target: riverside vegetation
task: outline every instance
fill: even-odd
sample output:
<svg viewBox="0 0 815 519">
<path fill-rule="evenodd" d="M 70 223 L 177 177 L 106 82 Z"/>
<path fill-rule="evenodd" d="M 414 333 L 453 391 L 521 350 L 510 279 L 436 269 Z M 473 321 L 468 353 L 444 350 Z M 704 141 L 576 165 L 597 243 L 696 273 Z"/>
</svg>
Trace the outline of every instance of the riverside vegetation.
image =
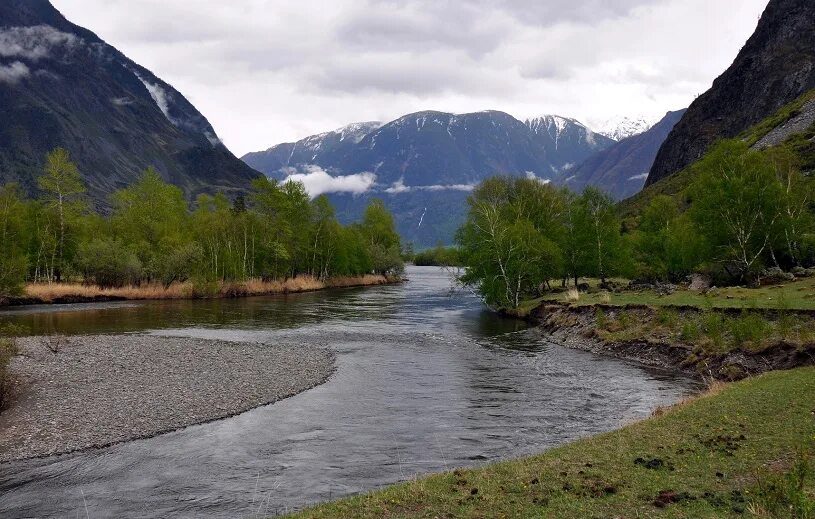
<svg viewBox="0 0 815 519">
<path fill-rule="evenodd" d="M 136 183 L 112 194 L 109 215 L 95 211 L 86 197 L 80 173 L 66 151 L 58 148 L 47 156 L 45 171 L 38 180 L 40 195 L 36 200 L 25 200 L 15 184 L 0 186 L 0 299 L 25 295 L 44 302 L 73 294 L 88 297 L 101 294 L 129 298 L 164 298 L 221 295 L 229 296 L 382 282 L 382 276 L 401 272 L 400 241 L 391 216 L 380 201 L 371 201 L 360 224 L 340 226 L 331 203 L 323 195 L 311 201 L 302 184 L 259 178 L 253 182 L 251 192 L 231 200 L 224 195 L 200 195 L 191 209 L 180 189 L 163 181 L 155 170 L 147 169 Z"/>
</svg>

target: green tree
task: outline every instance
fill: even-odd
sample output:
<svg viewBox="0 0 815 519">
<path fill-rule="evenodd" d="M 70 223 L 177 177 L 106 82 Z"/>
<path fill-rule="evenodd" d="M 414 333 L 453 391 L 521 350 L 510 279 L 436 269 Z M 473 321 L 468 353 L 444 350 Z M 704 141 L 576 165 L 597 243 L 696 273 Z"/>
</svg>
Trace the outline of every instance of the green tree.
<svg viewBox="0 0 815 519">
<path fill-rule="evenodd" d="M 742 140 L 722 141 L 694 166 L 696 177 L 690 188 L 692 203 L 690 210 L 694 224 L 712 247 L 712 259 L 722 264 L 726 271 L 741 280 L 752 280 L 764 264 L 764 258 L 770 251 L 774 232 L 780 217 L 778 208 L 782 206 L 783 190 L 772 163 L 765 154 L 751 150 Z"/>
<path fill-rule="evenodd" d="M 562 251 L 555 242 L 538 229 L 548 229 L 555 234 L 560 211 L 551 211 L 551 205 L 563 206 L 554 190 L 537 182 L 506 177 L 495 177 L 482 182 L 468 199 L 469 210 L 467 220 L 458 233 L 457 237 L 466 266 L 462 282 L 477 289 L 488 305 L 501 308 L 517 308 L 524 296 L 538 292 L 543 284 L 563 273 Z"/>
<path fill-rule="evenodd" d="M 382 200 L 375 199 L 370 202 L 365 211 L 360 227 L 361 232 L 367 244 L 368 254 L 373 264 L 373 270 L 378 273 L 385 274 L 392 272 L 400 272 L 404 266 L 401 257 L 401 251 L 400 238 L 395 228 L 393 217 L 386 208 Z"/>
<path fill-rule="evenodd" d="M 624 257 L 623 244 L 620 233 L 620 222 L 615 209 L 613 200 L 605 193 L 595 188 L 591 187 L 585 190 L 579 199 L 578 210 L 578 236 L 586 241 L 582 244 L 591 250 L 591 259 L 588 263 L 588 273 L 599 278 L 604 283 L 609 276 L 617 275 L 621 270 L 622 258 Z"/>
<path fill-rule="evenodd" d="M 85 193 L 85 187 L 77 167 L 70 159 L 69 153 L 64 148 L 58 148 L 46 155 L 46 162 L 43 175 L 38 178 L 38 185 L 43 194 L 43 200 L 47 208 L 56 214 L 56 224 L 54 229 L 55 237 L 50 260 L 50 272 L 49 279 L 61 281 L 66 265 L 66 249 L 72 228 L 72 224 L 82 213 L 87 208 L 82 195 Z"/>
<path fill-rule="evenodd" d="M 16 184 L 0 186 L 0 297 L 19 295 L 22 291 L 28 267 L 28 259 L 26 253 L 26 205 Z"/>
<path fill-rule="evenodd" d="M 111 219 L 115 238 L 126 244 L 135 253 L 142 265 L 144 277 L 149 280 L 159 279 L 164 268 L 163 262 L 171 251 L 190 241 L 188 206 L 180 189 L 163 181 L 155 169 L 149 167 L 134 184 L 113 194 L 113 213 Z"/>
</svg>

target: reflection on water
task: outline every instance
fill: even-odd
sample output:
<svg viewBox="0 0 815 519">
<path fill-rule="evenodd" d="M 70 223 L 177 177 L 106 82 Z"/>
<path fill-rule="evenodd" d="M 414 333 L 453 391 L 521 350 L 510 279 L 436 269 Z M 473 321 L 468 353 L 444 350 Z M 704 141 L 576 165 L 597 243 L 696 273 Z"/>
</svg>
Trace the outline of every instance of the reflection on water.
<svg viewBox="0 0 815 519">
<path fill-rule="evenodd" d="M 98 333 L 143 332 L 277 343 L 326 345 L 337 352 L 337 372 L 326 384 L 285 401 L 224 420 L 149 439 L 77 455 L 0 465 L 0 517 L 63 517 L 83 513 L 86 502 L 91 517 L 249 517 L 375 488 L 420 474 L 531 453 L 646 416 L 654 407 L 676 400 L 692 389 L 693 383 L 615 360 L 551 345 L 539 331 L 484 311 L 478 301 L 468 293 L 450 290 L 449 273 L 433 268 L 412 268 L 404 285 L 250 299 L 109 304 L 17 309 L 0 313 L 0 320 L 26 325 L 35 333 Z"/>
</svg>

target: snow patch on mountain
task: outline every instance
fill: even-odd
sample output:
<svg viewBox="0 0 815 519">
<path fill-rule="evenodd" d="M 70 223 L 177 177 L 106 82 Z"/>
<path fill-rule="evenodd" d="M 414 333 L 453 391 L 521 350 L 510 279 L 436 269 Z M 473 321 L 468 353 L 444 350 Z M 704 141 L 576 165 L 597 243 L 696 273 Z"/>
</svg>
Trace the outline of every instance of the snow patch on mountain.
<svg viewBox="0 0 815 519">
<path fill-rule="evenodd" d="M 619 142 L 626 138 L 643 133 L 653 127 L 659 120 L 643 116 L 618 116 L 607 120 L 599 121 L 593 125 L 595 132 Z"/>
</svg>

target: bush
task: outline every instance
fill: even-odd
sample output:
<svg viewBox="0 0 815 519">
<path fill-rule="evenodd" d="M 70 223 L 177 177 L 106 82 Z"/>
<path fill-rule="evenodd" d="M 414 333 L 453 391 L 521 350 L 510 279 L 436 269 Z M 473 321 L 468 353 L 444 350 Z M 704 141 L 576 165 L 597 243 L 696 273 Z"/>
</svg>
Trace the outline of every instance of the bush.
<svg viewBox="0 0 815 519">
<path fill-rule="evenodd" d="M 744 312 L 740 317 L 729 320 L 728 327 L 731 335 L 736 346 L 741 346 L 748 343 L 758 345 L 769 336 L 770 329 L 770 325 L 762 316 L 755 313 L 750 313 Z"/>
<path fill-rule="evenodd" d="M 161 269 L 161 281 L 165 288 L 169 288 L 173 282 L 183 282 L 189 280 L 196 271 L 199 265 L 203 260 L 204 252 L 200 245 L 196 243 L 192 243 L 178 247 L 173 250 L 166 259 Z"/>
<path fill-rule="evenodd" d="M 140 279 L 142 265 L 136 256 L 127 250 L 121 242 L 108 238 L 104 238 L 80 244 L 75 261 L 78 269 L 82 274 L 86 283 L 94 283 L 104 288 L 115 288 L 134 283 Z"/>
</svg>

